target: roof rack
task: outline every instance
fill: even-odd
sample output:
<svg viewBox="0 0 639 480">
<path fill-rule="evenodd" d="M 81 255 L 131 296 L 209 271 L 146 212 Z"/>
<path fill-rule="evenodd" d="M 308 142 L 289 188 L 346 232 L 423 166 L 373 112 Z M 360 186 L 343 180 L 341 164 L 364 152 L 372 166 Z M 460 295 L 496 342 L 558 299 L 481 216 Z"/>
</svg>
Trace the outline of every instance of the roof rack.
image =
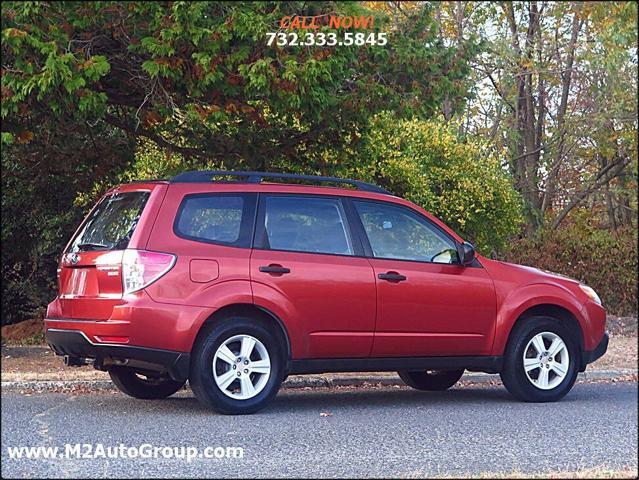
<svg viewBox="0 0 639 480">
<path fill-rule="evenodd" d="M 170 179 L 170 183 L 187 183 L 212 182 L 214 177 L 227 176 L 242 178 L 246 178 L 245 183 L 259 184 L 265 179 L 273 178 L 276 179 L 283 179 L 302 180 L 310 182 L 325 182 L 351 185 L 362 191 L 386 194 L 391 194 L 391 192 L 376 185 L 357 180 L 320 176 L 283 173 L 276 173 L 249 171 L 191 171 L 182 173 Z"/>
</svg>

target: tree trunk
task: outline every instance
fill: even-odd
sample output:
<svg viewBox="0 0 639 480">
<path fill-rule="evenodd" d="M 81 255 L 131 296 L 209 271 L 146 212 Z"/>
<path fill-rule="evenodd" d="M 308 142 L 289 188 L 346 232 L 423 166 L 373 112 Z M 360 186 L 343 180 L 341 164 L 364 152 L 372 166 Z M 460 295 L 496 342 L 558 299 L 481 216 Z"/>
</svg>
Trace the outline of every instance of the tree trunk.
<svg viewBox="0 0 639 480">
<path fill-rule="evenodd" d="M 564 156 L 566 128 L 566 117 L 569 94 L 573 76 L 572 74 L 576 44 L 583 22 L 579 17 L 579 12 L 576 12 L 573 17 L 571 37 L 567 50 L 567 58 L 565 67 L 561 75 L 561 98 L 557 116 L 557 123 L 555 135 L 558 140 L 552 165 L 548 174 L 546 182 L 546 186 L 541 206 L 541 211 L 544 212 L 551 206 L 556 190 L 556 182 Z"/>
<path fill-rule="evenodd" d="M 541 207 L 541 201 L 539 193 L 540 143 L 540 128 L 544 128 L 539 123 L 543 115 L 537 118 L 535 111 L 535 102 L 534 93 L 535 87 L 533 61 L 534 52 L 538 51 L 536 43 L 540 37 L 538 33 L 540 25 L 540 13 L 537 7 L 537 2 L 530 2 L 528 8 L 528 24 L 525 41 L 525 46 L 523 52 L 519 44 L 518 31 L 513 6 L 510 2 L 504 6 L 511 32 L 511 44 L 516 56 L 515 73 L 517 97 L 513 114 L 515 129 L 515 138 L 512 143 L 511 150 L 514 154 L 512 165 L 515 181 L 515 186 L 522 196 L 526 204 L 526 234 L 530 235 L 537 231 L 542 224 Z"/>
</svg>

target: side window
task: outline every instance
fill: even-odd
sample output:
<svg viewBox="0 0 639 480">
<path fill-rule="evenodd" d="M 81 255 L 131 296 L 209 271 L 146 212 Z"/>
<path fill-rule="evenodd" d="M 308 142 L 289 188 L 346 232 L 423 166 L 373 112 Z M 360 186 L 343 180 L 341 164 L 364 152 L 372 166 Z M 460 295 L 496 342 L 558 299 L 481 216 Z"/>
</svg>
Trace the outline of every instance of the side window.
<svg viewBox="0 0 639 480">
<path fill-rule="evenodd" d="M 353 249 L 346 222 L 346 216 L 340 201 L 332 198 L 316 198 L 285 195 L 287 196 L 266 196 L 265 201 L 265 227 L 267 244 L 266 248 L 276 250 L 347 255 L 353 255 Z"/>
<path fill-rule="evenodd" d="M 193 240 L 239 247 L 249 247 L 255 204 L 255 197 L 239 194 L 196 194 L 185 196 L 178 212 L 174 227 L 176 235 Z"/>
<path fill-rule="evenodd" d="M 362 222 L 371 246 L 374 257 L 405 260 L 410 260 L 437 263 L 458 263 L 458 257 L 455 242 L 430 223 L 427 219 L 405 207 L 374 202 L 354 201 L 357 211 Z"/>
</svg>

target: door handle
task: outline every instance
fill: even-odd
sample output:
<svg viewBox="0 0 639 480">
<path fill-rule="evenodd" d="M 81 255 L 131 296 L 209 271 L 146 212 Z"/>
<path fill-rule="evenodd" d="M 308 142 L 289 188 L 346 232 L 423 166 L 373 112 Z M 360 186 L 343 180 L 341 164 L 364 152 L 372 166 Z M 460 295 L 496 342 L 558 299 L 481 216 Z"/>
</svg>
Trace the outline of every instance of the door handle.
<svg viewBox="0 0 639 480">
<path fill-rule="evenodd" d="M 290 269 L 276 264 L 271 264 L 267 266 L 260 266 L 259 269 L 260 272 L 268 273 L 273 274 L 285 274 L 290 273 Z"/>
<path fill-rule="evenodd" d="M 404 281 L 408 278 L 407 277 L 396 272 L 391 271 L 386 273 L 378 274 L 378 278 L 384 280 L 386 280 L 392 282 L 399 282 Z"/>
</svg>

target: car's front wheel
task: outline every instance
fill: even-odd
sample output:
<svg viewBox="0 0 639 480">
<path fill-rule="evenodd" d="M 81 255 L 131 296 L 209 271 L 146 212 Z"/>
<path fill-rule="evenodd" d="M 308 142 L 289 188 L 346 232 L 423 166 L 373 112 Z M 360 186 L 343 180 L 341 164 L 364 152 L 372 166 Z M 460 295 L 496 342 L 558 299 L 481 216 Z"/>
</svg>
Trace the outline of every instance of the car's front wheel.
<svg viewBox="0 0 639 480">
<path fill-rule="evenodd" d="M 209 407 L 223 414 L 246 414 L 253 413 L 263 408 L 276 395 L 282 381 L 284 366 L 282 347 L 273 333 L 263 325 L 249 318 L 236 317 L 211 325 L 200 336 L 194 348 L 191 364 L 190 385 L 197 399 Z"/>
<path fill-rule="evenodd" d="M 114 366 L 109 369 L 109 374 L 113 382 L 120 391 L 132 397 L 142 399 L 161 399 L 172 395 L 182 388 L 186 382 L 177 382 L 165 375 L 145 373 L 140 372 L 128 367 Z"/>
<path fill-rule="evenodd" d="M 416 371 L 399 371 L 398 374 L 403 381 L 409 386 L 416 389 L 426 391 L 441 391 L 446 390 L 456 384 L 463 374 L 465 370 L 438 370 Z"/>
<path fill-rule="evenodd" d="M 548 402 L 560 400 L 570 391 L 577 377 L 580 354 L 574 335 L 556 320 L 548 317 L 535 316 L 516 326 L 511 335 L 504 357 L 504 366 L 500 375 L 503 383 L 510 393 L 520 400 L 530 402 Z"/>
</svg>

